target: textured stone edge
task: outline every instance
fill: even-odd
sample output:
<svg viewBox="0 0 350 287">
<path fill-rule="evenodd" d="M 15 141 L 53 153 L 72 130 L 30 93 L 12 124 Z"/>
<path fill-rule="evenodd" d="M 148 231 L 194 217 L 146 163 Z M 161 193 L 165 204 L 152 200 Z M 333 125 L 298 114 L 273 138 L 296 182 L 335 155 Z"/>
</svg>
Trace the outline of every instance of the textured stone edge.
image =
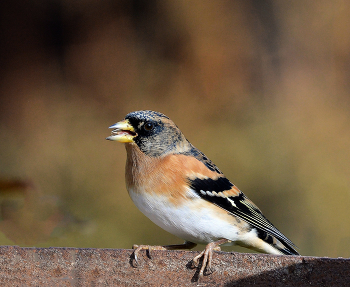
<svg viewBox="0 0 350 287">
<path fill-rule="evenodd" d="M 198 282 L 198 268 L 191 268 L 191 259 L 199 253 L 195 251 L 153 251 L 150 258 L 146 252 L 141 252 L 138 267 L 134 268 L 132 258 L 132 250 L 122 249 L 65 248 L 54 247 L 46 248 L 30 248 L 14 246 L 0 246 L 0 286 L 146 286 L 196 286 Z M 220 252 L 215 252 L 213 259 L 214 272 L 201 280 L 200 285 L 215 286 L 239 286 L 260 285 L 283 286 L 348 286 L 350 276 L 350 259 L 294 256 L 280 256 L 250 253 Z"/>
</svg>

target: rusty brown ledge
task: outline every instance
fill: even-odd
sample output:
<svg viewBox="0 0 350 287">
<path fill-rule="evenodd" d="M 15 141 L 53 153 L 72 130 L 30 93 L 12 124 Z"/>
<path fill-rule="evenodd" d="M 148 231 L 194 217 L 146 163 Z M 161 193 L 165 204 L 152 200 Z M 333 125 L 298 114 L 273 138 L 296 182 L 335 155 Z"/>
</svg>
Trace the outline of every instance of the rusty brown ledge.
<svg viewBox="0 0 350 287">
<path fill-rule="evenodd" d="M 131 260 L 132 250 L 117 249 L 63 248 L 54 247 L 46 248 L 23 248 L 16 246 L 0 246 L 0 286 L 7 286 L 196 286 L 198 271 L 190 268 L 191 260 L 198 252 L 194 251 L 153 251 L 151 260 L 143 251 L 140 255 L 138 268 L 133 267 Z M 214 286 L 248 286 L 252 285 L 289 286 L 350 286 L 350 259 L 289 256 L 278 256 L 262 254 L 252 254 L 229 252 L 215 252 L 213 260 L 215 272 L 201 280 L 201 285 Z"/>
</svg>

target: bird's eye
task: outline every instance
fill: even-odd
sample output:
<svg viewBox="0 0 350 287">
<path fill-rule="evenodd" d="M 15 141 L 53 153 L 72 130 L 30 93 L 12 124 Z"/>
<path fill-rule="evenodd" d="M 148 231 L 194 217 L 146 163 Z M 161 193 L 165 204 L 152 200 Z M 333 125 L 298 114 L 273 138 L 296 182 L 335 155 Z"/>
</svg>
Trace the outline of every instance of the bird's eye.
<svg viewBox="0 0 350 287">
<path fill-rule="evenodd" d="M 144 125 L 144 129 L 147 131 L 151 131 L 153 129 L 154 125 L 154 124 L 150 122 L 146 122 Z"/>
</svg>

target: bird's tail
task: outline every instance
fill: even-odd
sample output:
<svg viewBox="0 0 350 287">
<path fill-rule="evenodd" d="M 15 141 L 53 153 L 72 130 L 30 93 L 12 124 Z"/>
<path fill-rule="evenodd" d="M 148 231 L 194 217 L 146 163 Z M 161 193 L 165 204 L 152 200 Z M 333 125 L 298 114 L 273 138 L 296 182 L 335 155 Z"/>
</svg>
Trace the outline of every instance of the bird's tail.
<svg viewBox="0 0 350 287">
<path fill-rule="evenodd" d="M 261 234 L 259 234 L 260 239 L 261 239 L 280 252 L 285 255 L 301 255 L 296 251 L 296 247 L 291 241 L 287 241 L 281 238 L 277 239 L 277 238 L 265 232 L 264 231 L 264 236 L 261 236 Z"/>
</svg>

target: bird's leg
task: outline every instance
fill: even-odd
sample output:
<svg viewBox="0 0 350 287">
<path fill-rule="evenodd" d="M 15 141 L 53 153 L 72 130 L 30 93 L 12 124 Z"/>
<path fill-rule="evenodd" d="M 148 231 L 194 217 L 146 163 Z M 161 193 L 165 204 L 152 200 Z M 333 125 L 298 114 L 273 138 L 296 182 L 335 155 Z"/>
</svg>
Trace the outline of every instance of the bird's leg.
<svg viewBox="0 0 350 287">
<path fill-rule="evenodd" d="M 221 250 L 220 245 L 231 241 L 227 239 L 220 239 L 220 240 L 207 244 L 205 248 L 200 254 L 193 258 L 193 264 L 196 268 L 199 264 L 199 260 L 202 256 L 203 258 L 202 265 L 199 274 L 199 279 L 203 277 L 205 268 L 211 272 L 211 266 L 213 251 L 219 251 Z"/>
<path fill-rule="evenodd" d="M 183 244 L 173 245 L 158 246 L 142 245 L 133 245 L 133 247 L 131 248 L 135 249 L 134 253 L 133 253 L 136 266 L 138 263 L 138 258 L 137 260 L 138 255 L 141 250 L 146 250 L 148 251 L 148 255 L 151 259 L 151 251 L 156 250 L 171 250 L 186 249 L 190 249 L 194 248 L 197 244 L 189 241 L 185 241 Z"/>
</svg>

